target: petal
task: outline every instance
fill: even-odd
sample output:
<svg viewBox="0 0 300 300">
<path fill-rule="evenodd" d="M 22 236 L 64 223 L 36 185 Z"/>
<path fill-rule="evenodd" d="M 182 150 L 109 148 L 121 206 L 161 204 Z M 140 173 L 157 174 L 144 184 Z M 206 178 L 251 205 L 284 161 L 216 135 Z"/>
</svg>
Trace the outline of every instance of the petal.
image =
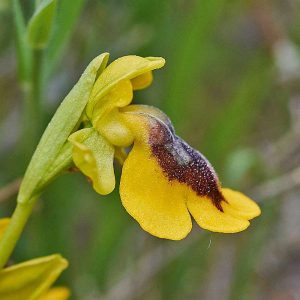
<svg viewBox="0 0 300 300">
<path fill-rule="evenodd" d="M 93 109 L 92 120 L 94 125 L 106 114 L 116 107 L 124 107 L 130 104 L 132 100 L 133 96 L 133 90 L 132 85 L 130 80 L 126 79 L 119 82 L 103 97 L 97 102 Z"/>
<path fill-rule="evenodd" d="M 237 191 L 232 190 L 227 188 L 222 188 L 222 193 L 227 202 L 228 203 L 224 202 L 222 205 L 223 208 L 225 213 L 228 213 L 232 215 L 237 217 L 241 217 L 246 219 L 249 220 L 260 215 L 261 211 L 258 205 L 252 200 L 243 194 Z"/>
<path fill-rule="evenodd" d="M 95 191 L 104 195 L 112 192 L 115 186 L 115 179 L 113 165 L 114 147 L 107 142 L 97 131 L 92 128 L 85 128 L 74 133 L 69 137 L 69 141 L 73 144 L 73 159 L 76 166 L 87 176 L 92 180 Z"/>
<path fill-rule="evenodd" d="M 102 136 L 110 143 L 115 146 L 122 147 L 126 147 L 130 146 L 133 142 L 133 137 L 132 133 L 126 124 L 124 124 L 122 117 L 118 109 L 113 109 L 110 113 L 106 115 L 99 119 L 95 127 Z"/>
<path fill-rule="evenodd" d="M 168 126 L 159 118 L 159 114 L 148 112 L 130 106 L 122 110 L 125 121 L 134 133 L 135 143 L 148 144 L 153 158 L 158 162 L 159 166 L 172 184 L 180 183 L 184 190 L 179 196 L 186 199 L 188 209 L 197 222 L 202 228 L 218 232 L 230 233 L 242 231 L 249 226 L 248 216 L 250 207 L 254 210 L 253 206 L 248 203 L 247 207 L 238 206 L 236 196 L 232 201 L 234 205 L 226 202 L 228 198 L 223 196 L 218 178 L 212 167 L 203 155 L 189 146 L 172 131 L 172 127 Z M 253 216 L 258 213 L 250 211 Z M 246 212 L 241 211 L 243 208 L 245 208 Z M 228 192 L 225 189 L 226 197 Z"/>
<path fill-rule="evenodd" d="M 190 231 L 192 227 L 191 219 L 186 206 L 183 187 L 180 183 L 168 181 L 162 170 L 146 146 L 137 141 L 125 162 L 122 170 L 122 174 L 120 186 L 120 194 L 123 206 L 132 217 L 137 220 L 142 228 L 146 231 L 158 237 L 175 240 L 183 239 Z"/>
<path fill-rule="evenodd" d="M 230 233 L 234 233 L 242 231 L 246 229 L 250 225 L 249 221 L 242 218 L 235 217 L 225 212 L 226 211 L 222 212 L 216 208 L 216 207 L 210 199 L 206 197 L 200 197 L 195 194 L 195 195 L 190 194 L 188 198 L 187 205 L 190 212 L 199 226 L 205 229 L 215 232 Z"/>
<path fill-rule="evenodd" d="M 151 84 L 153 80 L 153 76 L 152 71 L 150 71 L 136 77 L 131 80 L 132 86 L 134 90 L 140 90 L 146 88 L 151 85 Z"/>
<path fill-rule="evenodd" d="M 59 255 L 55 254 L 50 256 L 35 259 L 3 269 L 0 273 L 0 299 L 11 300 L 20 300 L 18 299 L 34 300 L 39 299 L 49 288 L 54 282 L 60 274 L 68 265 L 67 261 Z"/>
<path fill-rule="evenodd" d="M 164 65 L 165 61 L 163 58 L 157 57 L 151 57 L 145 58 L 137 56 L 131 55 L 122 57 L 112 62 L 101 74 L 95 83 L 90 98 L 86 111 L 88 116 L 91 117 L 95 104 L 115 86 L 119 82 L 126 79 L 131 79 L 155 69 L 161 68 Z"/>
<path fill-rule="evenodd" d="M 65 300 L 69 299 L 69 298 L 71 294 L 69 289 L 65 287 L 53 287 L 55 288 L 51 288 L 46 294 L 39 298 L 39 300 Z"/>
<path fill-rule="evenodd" d="M 4 218 L 0 219 L 0 240 L 2 236 L 9 223 L 10 219 L 11 218 Z"/>
</svg>

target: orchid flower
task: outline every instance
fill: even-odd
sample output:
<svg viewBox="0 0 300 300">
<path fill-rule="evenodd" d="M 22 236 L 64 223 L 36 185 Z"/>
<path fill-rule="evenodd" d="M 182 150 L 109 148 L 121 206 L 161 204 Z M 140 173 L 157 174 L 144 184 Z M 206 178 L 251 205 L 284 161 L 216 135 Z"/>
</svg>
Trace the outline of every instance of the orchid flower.
<svg viewBox="0 0 300 300">
<path fill-rule="evenodd" d="M 157 108 L 143 105 L 132 105 L 133 91 L 148 87 L 153 80 L 152 71 L 162 67 L 165 63 L 164 59 L 157 57 L 144 58 L 136 56 L 125 56 L 114 61 L 105 68 L 95 82 L 83 118 L 86 126 L 70 135 L 69 140 L 73 146 L 72 154 L 75 165 L 90 179 L 96 192 L 103 195 L 107 194 L 113 191 L 115 187 L 115 180 L 113 160 L 122 156 L 124 161 L 120 185 L 120 195 L 122 203 L 126 210 L 140 225 L 144 230 L 157 237 L 175 240 L 183 239 L 192 229 L 192 216 L 200 227 L 214 232 L 233 233 L 243 231 L 250 225 L 249 221 L 260 214 L 260 209 L 256 203 L 242 193 L 227 188 L 223 188 L 214 169 L 205 157 L 176 135 L 173 125 L 167 116 Z"/>
</svg>

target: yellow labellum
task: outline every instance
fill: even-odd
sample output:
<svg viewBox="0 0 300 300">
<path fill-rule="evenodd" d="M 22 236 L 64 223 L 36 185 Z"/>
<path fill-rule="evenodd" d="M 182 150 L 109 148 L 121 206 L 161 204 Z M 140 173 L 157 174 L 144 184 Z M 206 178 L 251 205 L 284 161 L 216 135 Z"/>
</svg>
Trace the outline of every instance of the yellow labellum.
<svg viewBox="0 0 300 300">
<path fill-rule="evenodd" d="M 248 220 L 250 220 L 260 215 L 261 213 L 259 206 L 251 199 L 240 192 L 232 190 L 228 188 L 223 188 L 222 190 L 222 194 L 223 194 L 227 202 L 223 203 L 223 208 L 225 213 L 228 213 L 234 216 L 244 218 Z"/>
<path fill-rule="evenodd" d="M 137 220 L 142 228 L 146 231 L 158 237 L 176 240 L 183 239 L 190 231 L 192 227 L 191 218 L 185 203 L 186 199 L 185 194 L 185 186 L 177 182 L 171 182 L 166 178 L 161 169 L 145 146 L 137 142 L 125 161 L 122 171 L 122 176 L 120 186 L 120 194 L 123 206 L 132 217 Z"/>
<path fill-rule="evenodd" d="M 260 209 L 255 202 L 241 193 L 227 188 L 222 189 L 213 169 L 208 162 L 201 154 L 190 147 L 174 134 L 173 130 L 167 118 L 161 121 L 159 112 L 155 113 L 150 109 L 136 106 L 124 110 L 123 121 L 132 130 L 135 140 L 133 148 L 124 163 L 120 186 L 120 192 L 122 203 L 130 215 L 137 220 L 143 229 L 156 236 L 176 240 L 184 238 L 192 228 L 190 213 L 197 223 L 203 228 L 214 232 L 233 233 L 243 231 L 250 225 L 249 220 L 260 214 Z"/>
<path fill-rule="evenodd" d="M 230 233 L 234 233 L 242 231 L 246 229 L 250 224 L 247 219 L 239 218 L 225 212 L 221 212 L 215 207 L 210 199 L 205 197 L 199 197 L 196 195 L 191 194 L 187 203 L 188 208 L 190 212 L 199 226 L 205 229 L 216 232 Z"/>
</svg>

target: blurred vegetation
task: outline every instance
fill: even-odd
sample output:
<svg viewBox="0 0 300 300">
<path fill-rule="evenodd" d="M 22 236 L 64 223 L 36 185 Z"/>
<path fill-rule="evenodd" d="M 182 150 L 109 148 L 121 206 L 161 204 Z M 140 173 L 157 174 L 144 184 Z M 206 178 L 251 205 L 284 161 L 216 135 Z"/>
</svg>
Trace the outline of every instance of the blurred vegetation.
<svg viewBox="0 0 300 300">
<path fill-rule="evenodd" d="M 19 48 L 23 46 L 25 25 L 33 13 L 34 1 L 29 0 L 17 1 L 1 0 L 0 5 L 0 186 L 4 187 L 22 175 L 40 135 L 62 99 L 74 84 L 88 62 L 101 52 L 111 52 L 111 60 L 127 54 L 146 56 L 163 56 L 167 60 L 166 68 L 155 73 L 155 80 L 150 89 L 136 93 L 135 102 L 158 106 L 164 110 L 173 121 L 178 134 L 206 155 L 216 169 L 223 184 L 246 192 L 261 202 L 263 212 L 261 217 L 254 221 L 248 231 L 233 235 L 224 235 L 205 232 L 195 226 L 191 235 L 181 242 L 172 242 L 155 238 L 141 230 L 122 207 L 117 188 L 111 195 L 102 197 L 95 193 L 82 175 L 73 173 L 61 176 L 47 190 L 38 204 L 12 258 L 12 262 L 18 262 L 37 256 L 60 253 L 70 260 L 70 266 L 59 280 L 72 288 L 74 299 L 299 299 L 300 286 L 290 283 L 300 281 L 300 235 L 297 231 L 300 209 L 299 196 L 300 172 L 296 173 L 300 160 L 300 122 L 300 75 L 299 32 L 300 2 L 296 0 L 282 1 L 223 1 L 141 0 L 127 1 L 57 0 L 53 28 L 45 49 L 37 49 L 24 57 Z M 12 192 L 10 197 L 1 200 L 0 216 L 11 215 L 15 197 Z M 28 95 L 29 84 L 38 84 L 38 95 Z M 31 107 L 30 101 L 35 96 L 37 107 Z M 120 167 L 116 164 L 116 174 L 120 177 Z M 29 72 L 29 62 L 35 67 Z"/>
</svg>

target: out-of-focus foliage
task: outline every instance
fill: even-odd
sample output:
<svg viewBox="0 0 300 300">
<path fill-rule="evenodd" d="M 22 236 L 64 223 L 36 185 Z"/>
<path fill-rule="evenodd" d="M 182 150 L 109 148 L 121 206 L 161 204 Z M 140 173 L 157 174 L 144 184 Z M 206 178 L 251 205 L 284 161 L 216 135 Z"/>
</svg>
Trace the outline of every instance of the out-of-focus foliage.
<svg viewBox="0 0 300 300">
<path fill-rule="evenodd" d="M 37 4 L 35 11 L 28 24 L 27 35 L 28 42 L 30 46 L 34 49 L 41 49 L 45 48 L 50 38 L 52 31 L 52 27 L 54 19 L 54 15 L 56 6 L 56 0 L 44 0 Z"/>
<path fill-rule="evenodd" d="M 88 62 L 99 53 L 111 52 L 111 60 L 127 54 L 146 56 L 163 56 L 167 62 L 165 68 L 155 73 L 154 83 L 148 90 L 136 92 L 134 101 L 160 107 L 170 116 L 174 123 L 177 133 L 205 154 L 214 166 L 224 184 L 243 191 L 262 203 L 262 216 L 254 221 L 249 231 L 234 235 L 224 235 L 208 233 L 196 228 L 188 238 L 176 243 L 154 238 L 141 230 L 122 207 L 117 189 L 110 195 L 103 197 L 95 193 L 89 183 L 78 173 L 65 174 L 50 185 L 37 206 L 12 258 L 15 262 L 59 252 L 70 261 L 70 267 L 64 272 L 61 282 L 73 290 L 72 299 L 274 299 L 291 299 L 300 294 L 299 285 L 292 283 L 300 281 L 299 263 L 300 217 L 299 191 L 300 133 L 300 60 L 299 1 L 207 1 L 155 0 L 124 1 L 58 0 L 54 16 L 52 33 L 47 47 L 44 51 L 41 72 L 41 107 L 38 120 L 25 118 L 27 123 L 23 122 L 26 103 L 26 89 L 20 82 L 28 79 L 28 65 L 30 58 L 20 47 L 26 48 L 24 30 L 34 10 L 34 0 L 20 1 L 24 16 L 20 13 L 17 1 L 4 1 L 0 8 L 0 186 L 5 186 L 24 172 L 24 162 L 29 157 L 22 154 L 23 144 L 29 143 L 30 137 L 21 133 L 28 124 L 44 128 L 59 104 L 76 81 Z M 10 215 L 14 206 L 14 196 L 0 203 L 0 217 Z M 17 13 L 13 22 L 13 8 Z"/>
</svg>

